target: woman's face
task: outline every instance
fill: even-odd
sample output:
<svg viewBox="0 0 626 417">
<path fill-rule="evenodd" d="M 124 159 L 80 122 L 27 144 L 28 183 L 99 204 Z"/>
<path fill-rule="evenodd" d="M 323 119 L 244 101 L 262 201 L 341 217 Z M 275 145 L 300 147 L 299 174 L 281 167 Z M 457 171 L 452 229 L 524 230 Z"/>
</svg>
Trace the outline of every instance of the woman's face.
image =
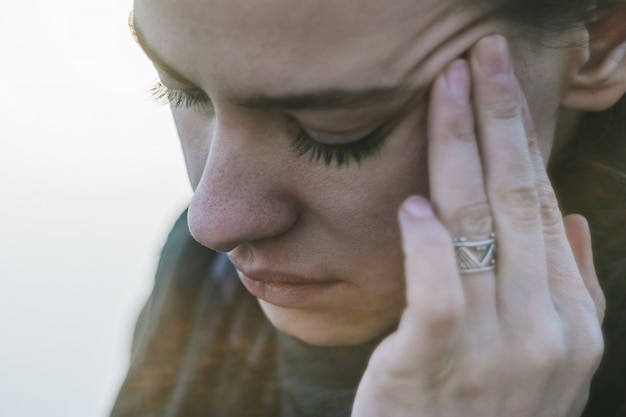
<svg viewBox="0 0 626 417">
<path fill-rule="evenodd" d="M 476 11 L 459 7 L 456 0 L 321 0 L 176 0 L 136 0 L 134 15 L 138 37 L 155 64 L 164 85 L 169 88 L 173 111 L 194 193 L 189 210 L 189 225 L 194 238 L 208 247 L 228 253 L 244 284 L 259 300 L 264 311 L 275 327 L 311 343 L 323 345 L 355 344 L 372 338 L 394 325 L 404 306 L 403 260 L 396 215 L 399 204 L 410 194 L 428 194 L 425 124 L 430 84 L 446 66 L 486 34 L 501 32 L 504 26 Z M 546 153 L 549 149 L 559 101 L 562 54 L 548 54 L 518 39 L 511 47 Z"/>
</svg>

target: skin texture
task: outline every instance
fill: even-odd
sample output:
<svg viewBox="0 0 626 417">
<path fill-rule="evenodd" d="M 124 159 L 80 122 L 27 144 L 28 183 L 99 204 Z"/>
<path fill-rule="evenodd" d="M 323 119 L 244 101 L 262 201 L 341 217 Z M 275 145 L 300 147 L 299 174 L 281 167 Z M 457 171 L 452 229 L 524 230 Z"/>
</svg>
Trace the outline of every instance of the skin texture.
<svg viewBox="0 0 626 417">
<path fill-rule="evenodd" d="M 289 308 L 259 300 L 267 316 L 279 329 L 316 345 L 341 345 L 359 343 L 374 337 L 395 324 L 405 304 L 404 273 L 396 211 L 401 202 L 411 194 L 429 195 L 426 153 L 428 88 L 450 62 L 463 54 L 484 35 L 501 30 L 501 22 L 485 20 L 481 14 L 442 1 L 398 1 L 391 8 L 378 0 L 359 2 L 287 2 L 279 1 L 245 2 L 184 0 L 175 2 L 153 0 L 135 2 L 135 22 L 145 41 L 160 57 L 211 98 L 212 110 L 173 109 L 194 193 L 188 214 L 191 232 L 200 243 L 228 254 L 238 269 L 246 273 L 288 273 L 315 280 L 339 280 L 331 295 L 303 308 Z M 571 55 L 540 50 L 519 39 L 513 51 L 532 106 L 544 155 L 549 151 L 563 87 L 562 77 Z M 312 136 L 331 143 L 349 140 L 390 120 L 397 120 L 378 155 L 339 169 L 298 156 L 293 147 L 294 125 L 302 125 Z M 238 101 L 260 95 L 290 94 L 328 89 L 350 89 L 404 86 L 401 95 L 348 109 L 319 109 L 311 110 L 251 109 L 236 105 Z M 161 80 L 172 89 L 188 88 L 160 69 Z"/>
<path fill-rule="evenodd" d="M 352 416 L 538 417 L 579 415 L 603 349 L 600 327 L 605 304 L 593 268 L 589 231 L 584 219 L 575 215 L 563 219 L 544 167 L 557 136 L 561 145 L 573 130 L 577 111 L 607 109 L 626 91 L 625 34 L 617 31 L 616 42 L 595 42 L 602 21 L 577 29 L 550 40 L 558 44 L 578 45 L 554 50 L 514 34 L 507 25 L 449 0 L 331 1 L 136 0 L 135 21 L 138 36 L 174 100 L 172 108 L 194 192 L 188 215 L 190 230 L 199 243 L 229 254 L 247 288 L 257 296 L 266 315 L 276 327 L 309 343 L 332 346 L 356 344 L 373 338 L 400 324 L 374 351 L 357 392 Z M 378 152 L 340 166 L 300 154 L 293 142 L 301 128 L 320 143 L 345 145 L 383 126 L 392 126 Z M 258 106 L 265 97 L 393 87 L 395 94 L 366 100 L 347 107 Z M 469 275 L 458 273 L 451 237 L 483 238 L 496 231 L 497 269 Z M 178 106 L 181 92 L 205 100 L 201 106 Z M 558 118 L 566 108 L 568 124 Z"/>
</svg>

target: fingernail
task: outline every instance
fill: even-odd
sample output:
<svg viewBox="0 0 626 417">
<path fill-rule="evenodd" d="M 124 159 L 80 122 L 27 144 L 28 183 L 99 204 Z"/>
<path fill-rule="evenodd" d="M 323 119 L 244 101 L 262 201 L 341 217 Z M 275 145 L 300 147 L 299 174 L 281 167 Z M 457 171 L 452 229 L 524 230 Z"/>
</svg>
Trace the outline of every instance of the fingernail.
<svg viewBox="0 0 626 417">
<path fill-rule="evenodd" d="M 509 55 L 506 41 L 504 37 L 500 35 L 491 35 L 479 41 L 477 45 L 477 54 L 479 65 L 488 76 L 493 76 L 506 75 L 510 74 L 511 68 Z"/>
<path fill-rule="evenodd" d="M 403 205 L 403 210 L 410 216 L 417 219 L 425 219 L 433 217 L 433 211 L 431 206 L 429 202 L 425 199 L 421 197 L 416 196 L 412 196 L 405 201 Z"/>
<path fill-rule="evenodd" d="M 449 90 L 456 101 L 462 104 L 465 104 L 469 102 L 469 88 L 470 82 L 468 66 L 465 60 L 461 59 L 457 59 L 449 66 L 445 77 Z"/>
</svg>

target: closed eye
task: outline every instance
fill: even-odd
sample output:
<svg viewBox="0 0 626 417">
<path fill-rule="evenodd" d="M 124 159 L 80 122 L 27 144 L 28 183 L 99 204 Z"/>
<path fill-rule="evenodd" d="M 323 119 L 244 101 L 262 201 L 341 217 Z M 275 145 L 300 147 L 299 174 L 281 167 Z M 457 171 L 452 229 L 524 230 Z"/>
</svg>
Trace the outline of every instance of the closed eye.
<svg viewBox="0 0 626 417">
<path fill-rule="evenodd" d="M 192 108 L 200 110 L 205 110 L 211 106 L 211 100 L 205 92 L 197 88 L 192 88 L 181 90 L 169 88 L 160 81 L 157 81 L 154 86 L 150 89 L 150 93 L 152 100 L 159 104 L 168 104 L 174 108 Z"/>
<path fill-rule="evenodd" d="M 323 162 L 327 167 L 335 163 L 336 167 L 348 166 L 351 160 L 359 164 L 365 158 L 376 156 L 379 152 L 386 138 L 392 132 L 395 123 L 385 123 L 366 135 L 362 137 L 346 143 L 336 144 L 323 143 L 309 135 L 302 127 L 294 140 L 294 145 L 299 157 L 309 153 L 310 160 L 317 162 Z"/>
</svg>

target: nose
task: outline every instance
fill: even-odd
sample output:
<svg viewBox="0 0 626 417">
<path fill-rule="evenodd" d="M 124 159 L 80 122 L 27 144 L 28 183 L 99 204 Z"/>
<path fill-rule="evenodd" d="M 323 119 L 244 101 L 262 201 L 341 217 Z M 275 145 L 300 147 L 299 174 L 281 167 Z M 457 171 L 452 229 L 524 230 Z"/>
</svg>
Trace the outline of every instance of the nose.
<svg viewBox="0 0 626 417">
<path fill-rule="evenodd" d="M 271 138 L 258 126 L 238 122 L 236 127 L 215 123 L 207 157 L 202 173 L 188 210 L 188 220 L 191 233 L 198 242 L 217 251 L 228 252 L 243 243 L 265 240 L 285 233 L 297 220 L 296 204 L 288 192 L 287 177 L 279 167 L 289 165 L 280 161 L 283 154 Z"/>
</svg>

